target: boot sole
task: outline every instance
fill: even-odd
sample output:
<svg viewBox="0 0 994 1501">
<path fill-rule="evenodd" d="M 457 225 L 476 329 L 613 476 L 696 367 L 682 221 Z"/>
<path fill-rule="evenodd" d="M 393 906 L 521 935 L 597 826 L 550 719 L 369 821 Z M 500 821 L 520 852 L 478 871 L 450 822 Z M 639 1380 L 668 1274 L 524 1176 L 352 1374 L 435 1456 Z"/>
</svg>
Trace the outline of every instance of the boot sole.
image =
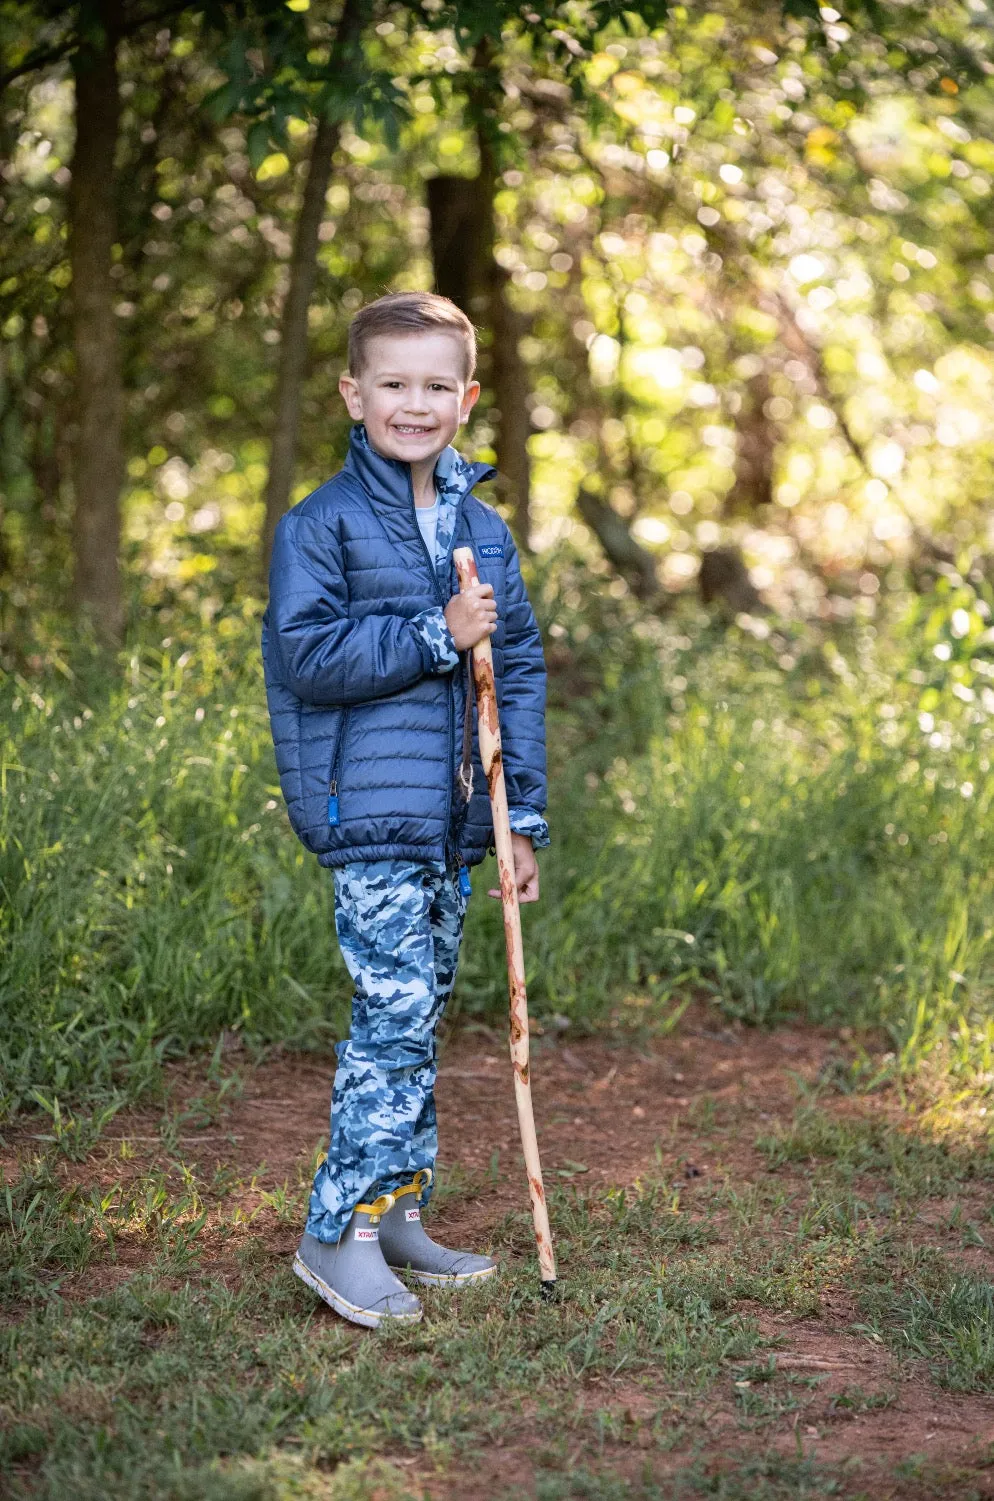
<svg viewBox="0 0 994 1501">
<path fill-rule="evenodd" d="M 293 1272 L 338 1314 L 348 1321 L 367 1328 L 376 1328 L 386 1322 L 409 1323 L 419 1322 L 423 1316 L 423 1310 L 419 1308 L 416 1313 L 403 1314 L 377 1313 L 351 1304 L 326 1283 L 304 1263 L 300 1257 L 296 1256 L 293 1265 Z"/>
<path fill-rule="evenodd" d="M 440 1274 L 413 1270 L 407 1266 L 395 1266 L 387 1263 L 395 1274 L 406 1276 L 409 1281 L 425 1286 L 436 1287 L 452 1290 L 471 1284 L 477 1284 L 488 1280 L 500 1270 L 497 1265 L 470 1273 L 458 1274 Z"/>
</svg>

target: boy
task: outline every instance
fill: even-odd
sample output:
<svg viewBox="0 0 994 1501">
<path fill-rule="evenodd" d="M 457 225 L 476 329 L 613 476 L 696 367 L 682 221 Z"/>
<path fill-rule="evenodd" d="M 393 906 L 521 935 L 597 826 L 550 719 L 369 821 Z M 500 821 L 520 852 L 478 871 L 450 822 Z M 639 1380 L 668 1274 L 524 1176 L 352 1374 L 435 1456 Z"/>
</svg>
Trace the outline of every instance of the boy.
<svg viewBox="0 0 994 1501">
<path fill-rule="evenodd" d="M 488 1257 L 447 1250 L 427 1237 L 419 1212 L 430 1196 L 437 1146 L 434 1099 L 437 1025 L 453 986 L 469 887 L 468 866 L 481 861 L 493 836 L 487 788 L 474 747 L 469 651 L 481 638 L 492 636 L 519 898 L 539 898 L 535 848 L 545 845 L 544 665 L 541 644 L 510 534 L 497 513 L 470 492 L 495 471 L 466 461 L 449 445 L 479 396 L 474 328 L 453 302 L 429 293 L 400 293 L 381 298 L 359 311 L 349 330 L 349 367 L 339 387 L 355 425 L 343 470 L 282 517 L 276 532 L 263 637 L 268 701 L 281 782 L 292 825 L 305 846 L 334 871 L 336 932 L 355 986 L 350 1037 L 338 1045 L 328 1157 L 317 1172 L 294 1272 L 345 1318 L 369 1327 L 421 1318 L 421 1302 L 393 1273 L 406 1268 L 413 1282 L 454 1288 L 487 1279 L 498 1269 Z M 482 582 L 465 594 L 455 593 L 454 546 L 472 546 Z"/>
</svg>

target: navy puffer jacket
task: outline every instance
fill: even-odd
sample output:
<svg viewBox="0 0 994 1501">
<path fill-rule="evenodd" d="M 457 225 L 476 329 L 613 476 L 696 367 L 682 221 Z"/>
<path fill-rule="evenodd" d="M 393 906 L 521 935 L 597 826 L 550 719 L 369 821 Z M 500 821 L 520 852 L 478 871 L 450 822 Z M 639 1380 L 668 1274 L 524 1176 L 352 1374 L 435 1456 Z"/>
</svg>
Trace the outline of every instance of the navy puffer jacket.
<svg viewBox="0 0 994 1501">
<path fill-rule="evenodd" d="M 481 580 L 494 586 L 500 620 L 492 641 L 509 803 L 542 814 L 546 803 L 544 724 L 545 672 L 540 635 L 524 588 L 513 538 L 498 513 L 471 493 L 473 485 L 495 474 L 487 465 L 468 463 L 446 449 L 446 493 L 456 493 L 457 517 L 447 556 L 433 568 L 417 523 L 409 465 L 377 455 L 357 428 L 343 470 L 287 513 L 277 526 L 270 575 L 270 600 L 262 626 L 267 696 L 281 784 L 292 826 L 304 845 L 326 866 L 389 858 L 481 861 L 493 837 L 490 807 L 474 731 L 474 792 L 468 806 L 456 794 L 453 775 L 460 760 L 466 672 L 439 669 L 414 619 L 445 605 L 457 587 L 452 554 L 454 546 L 472 546 Z M 329 790 L 336 783 L 338 823 L 330 821 Z"/>
</svg>

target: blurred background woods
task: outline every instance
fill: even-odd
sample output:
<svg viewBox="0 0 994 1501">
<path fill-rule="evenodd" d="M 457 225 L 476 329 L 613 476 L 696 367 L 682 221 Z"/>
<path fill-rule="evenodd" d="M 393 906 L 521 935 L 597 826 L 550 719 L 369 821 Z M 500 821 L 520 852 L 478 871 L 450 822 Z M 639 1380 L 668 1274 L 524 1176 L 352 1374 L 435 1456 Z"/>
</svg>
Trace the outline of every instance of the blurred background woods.
<svg viewBox="0 0 994 1501">
<path fill-rule="evenodd" d="M 467 6 L 253 4 L 152 9 L 140 0 L 97 0 L 79 7 L 7 7 L 4 105 L 3 634 L 10 649 L 65 605 L 68 581 L 105 636 L 191 606 L 205 619 L 262 593 L 260 562 L 277 516 L 340 463 L 346 424 L 335 393 L 350 313 L 386 288 L 436 286 L 469 308 L 485 332 L 485 400 L 465 446 L 502 466 L 505 505 L 522 544 L 543 555 L 565 540 L 600 573 L 601 552 L 621 580 L 662 607 L 693 583 L 741 608 L 761 594 L 781 612 L 846 618 L 917 571 L 988 545 L 991 343 L 994 320 L 988 11 L 979 5 L 854 10 L 849 21 L 816 6 L 633 9 L 617 19 L 595 4 L 499 13 Z"/>
<path fill-rule="evenodd" d="M 348 429 L 337 391 L 351 313 L 384 290 L 433 286 L 462 303 L 482 329 L 484 395 L 460 446 L 502 470 L 496 497 L 524 550 L 550 653 L 557 798 L 587 813 L 561 830 L 531 940 L 538 1006 L 578 1020 L 660 1017 L 687 984 L 754 1020 L 784 1009 L 890 1027 L 899 1060 L 955 1041 L 962 1067 L 988 1067 L 991 902 L 986 780 L 994 689 L 994 542 L 988 501 L 994 457 L 991 17 L 985 0 L 929 5 L 679 5 L 382 3 L 255 0 L 187 6 L 123 0 L 40 3 L 4 7 L 0 301 L 0 662 L 4 669 L 0 824 L 6 1071 L 15 1101 L 147 1074 L 166 1053 L 235 1026 L 260 1037 L 323 1037 L 344 989 L 334 961 L 325 889 L 284 828 L 267 739 L 255 646 L 274 522 L 342 462 Z M 501 981 L 472 949 L 459 993 L 469 1011 L 499 1011 Z M 117 661 L 83 649 L 90 640 L 125 648 Z"/>
</svg>

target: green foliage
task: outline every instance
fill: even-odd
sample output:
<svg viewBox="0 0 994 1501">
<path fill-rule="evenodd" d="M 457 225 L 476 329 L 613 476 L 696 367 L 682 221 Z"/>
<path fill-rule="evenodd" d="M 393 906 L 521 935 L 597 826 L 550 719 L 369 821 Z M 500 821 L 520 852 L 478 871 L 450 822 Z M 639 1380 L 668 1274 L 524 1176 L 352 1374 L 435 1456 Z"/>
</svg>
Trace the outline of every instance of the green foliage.
<svg viewBox="0 0 994 1501">
<path fill-rule="evenodd" d="M 537 1017 L 558 1013 L 584 1028 L 615 1024 L 666 1028 L 686 992 L 709 993 L 728 1014 L 759 1022 L 798 1013 L 814 1020 L 888 1029 L 899 1067 L 911 1067 L 940 1044 L 951 1067 L 989 1070 L 994 1043 L 989 1007 L 994 900 L 988 767 L 990 740 L 981 635 L 962 648 L 984 599 L 960 588 L 937 595 L 900 635 L 857 631 L 846 654 L 811 634 L 757 642 L 747 634 L 688 636 L 680 624 L 627 621 L 629 602 L 599 598 L 577 610 L 566 564 L 535 582 L 549 637 L 569 665 L 553 684 L 551 717 L 553 848 L 543 860 L 543 901 L 524 913 L 529 990 Z M 155 1082 L 161 1059 L 235 1030 L 254 1042 L 326 1043 L 346 1025 L 348 988 L 334 938 L 330 879 L 294 842 L 277 788 L 252 615 L 225 615 L 194 651 L 165 646 L 126 658 L 122 682 L 8 679 L 1 689 L 7 734 L 0 773 L 0 876 L 5 894 L 0 943 L 5 978 L 0 1043 L 7 1110 L 41 1104 L 68 1151 L 82 1129 L 66 1101 L 138 1093 Z M 479 871 L 453 1013 L 499 1023 L 506 1002 L 499 906 L 482 895 L 492 880 Z"/>
<path fill-rule="evenodd" d="M 8 1461 L 31 1466 L 39 1495 L 54 1495 L 70 1483 L 80 1496 L 127 1497 L 140 1488 L 160 1497 L 273 1495 L 257 1473 L 258 1491 L 243 1491 L 219 1456 L 277 1457 L 291 1440 L 305 1464 L 323 1469 L 405 1450 L 442 1456 L 497 1438 L 505 1429 L 507 1408 L 538 1398 L 548 1421 L 563 1422 L 576 1380 L 665 1372 L 688 1394 L 705 1392 L 730 1361 L 749 1358 L 757 1336 L 743 1317 L 714 1307 L 693 1268 L 671 1289 L 648 1271 L 673 1244 L 667 1213 L 640 1214 L 630 1226 L 617 1206 L 595 1195 L 563 1209 L 561 1248 L 572 1269 L 565 1299 L 551 1308 L 536 1298 L 530 1269 L 511 1269 L 498 1287 L 471 1291 L 461 1299 L 427 1295 L 430 1317 L 417 1330 L 392 1332 L 357 1343 L 347 1325 L 316 1315 L 312 1297 L 289 1274 L 274 1277 L 263 1246 L 249 1242 L 237 1291 L 212 1278 L 177 1284 L 176 1272 L 190 1267 L 165 1257 L 154 1275 L 137 1275 L 115 1292 L 72 1309 L 43 1306 L 0 1333 L 0 1402 L 9 1418 L 4 1441 Z"/>
<path fill-rule="evenodd" d="M 877 1122 L 843 1120 L 822 1109 L 812 1106 L 799 1113 L 788 1129 L 760 1139 L 758 1143 L 772 1171 L 791 1163 L 829 1162 L 846 1177 L 868 1172 L 887 1175 L 892 1191 L 915 1201 L 927 1196 L 940 1197 L 948 1192 L 951 1183 L 994 1177 L 994 1154 L 989 1145 L 964 1147 L 910 1132 L 900 1133 Z"/>
<path fill-rule="evenodd" d="M 988 1014 L 992 914 L 985 783 L 991 736 L 983 690 L 986 656 L 934 651 L 936 636 L 963 630 L 967 611 L 954 590 L 922 608 L 933 624 L 923 631 L 916 617 L 896 636 L 858 632 L 849 655 L 805 635 L 748 645 L 748 637 L 693 644 L 689 635 L 663 634 L 659 664 L 623 667 L 606 718 L 619 729 L 615 740 L 606 729 L 599 775 L 585 767 L 587 806 L 601 836 L 593 859 L 579 860 L 562 910 L 566 942 L 535 968 L 551 976 L 550 992 L 583 1012 L 587 997 L 627 984 L 645 1017 L 681 983 L 703 983 L 731 1013 L 759 1021 L 798 1007 L 813 1019 L 889 1027 L 903 1058 L 918 1056 L 943 1034 L 982 1067 L 991 1047 Z"/>
<path fill-rule="evenodd" d="M 899 1351 L 926 1360 L 941 1384 L 955 1391 L 994 1392 L 994 1289 L 987 1278 L 957 1268 L 932 1246 L 908 1246 L 888 1274 L 870 1281 L 861 1298 L 861 1308 L 874 1330 L 884 1332 Z"/>
<path fill-rule="evenodd" d="M 424 1324 L 363 1336 L 326 1314 L 262 1240 L 231 1213 L 256 1186 L 229 1178 L 211 1188 L 177 1161 L 170 1172 L 104 1188 L 102 1201 L 61 1189 L 48 1161 L 38 1160 L 11 1189 L 21 1239 L 0 1238 L 7 1308 L 18 1315 L 0 1328 L 0 1450 L 11 1495 L 128 1498 L 137 1491 L 167 1500 L 314 1497 L 343 1501 L 370 1493 L 406 1501 L 421 1494 L 425 1466 L 442 1479 L 502 1444 L 535 1472 L 535 1494 L 554 1497 L 784 1497 L 838 1493 L 847 1469 L 782 1446 L 798 1426 L 882 1410 L 894 1401 L 894 1380 L 927 1373 L 953 1390 L 991 1390 L 991 1288 L 937 1252 L 909 1243 L 904 1210 L 881 1199 L 872 1170 L 866 1179 L 877 1211 L 864 1211 L 861 1225 L 826 1222 L 823 1210 L 832 1177 L 783 1190 L 767 1179 L 703 1186 L 690 1206 L 652 1176 L 630 1189 L 552 1195 L 562 1279 L 560 1300 L 549 1306 L 536 1296 L 529 1218 L 523 1209 L 496 1225 L 493 1238 L 504 1263 L 501 1281 L 454 1297 L 428 1292 Z M 808 1320 L 830 1293 L 834 1307 L 855 1296 L 864 1322 L 845 1332 L 888 1343 L 903 1359 L 884 1387 L 847 1385 L 831 1396 L 787 1360 L 792 1317 Z M 52 1296 L 55 1266 L 74 1274 L 71 1303 Z M 780 1337 L 762 1338 L 754 1320 L 757 1309 L 776 1314 Z M 716 1403 L 730 1411 L 716 1450 L 707 1431 Z M 113 1290 L 87 1296 L 86 1274 L 96 1269 Z M 32 1233 L 23 1207 L 32 1204 L 52 1231 Z M 206 1206 L 213 1217 L 209 1252 L 198 1229 Z M 723 1139 L 705 1135 L 710 1159 Z"/>
<path fill-rule="evenodd" d="M 8 680 L 4 689 L 3 797 L 0 801 L 0 876 L 5 894 L 0 936 L 4 975 L 2 1065 L 6 1111 L 40 1095 L 147 1088 L 163 1056 L 215 1038 L 224 1026 L 260 1038 L 289 1037 L 313 1042 L 341 1023 L 344 992 L 334 938 L 329 877 L 306 866 L 285 823 L 272 761 L 253 623 L 204 639 L 196 654 L 165 650 L 131 662 L 119 687 L 96 685 L 90 702 L 53 684 L 44 698 L 32 684 Z"/>
<path fill-rule="evenodd" d="M 0 1306 L 18 1306 L 40 1296 L 49 1297 L 56 1293 L 62 1276 L 84 1270 L 99 1252 L 96 1232 L 102 1216 L 100 1205 L 75 1188 L 65 1189 L 55 1181 L 49 1162 L 40 1157 L 36 1167 L 24 1170 L 10 1185 L 0 1177 Z"/>
<path fill-rule="evenodd" d="M 112 269 L 126 380 L 125 562 L 134 584 L 131 615 L 183 584 L 188 553 L 242 596 L 252 592 L 284 285 L 314 120 L 328 114 L 343 121 L 320 243 L 301 424 L 299 495 L 340 462 L 345 427 L 335 390 L 351 311 L 386 288 L 431 284 L 422 184 L 436 172 L 477 173 L 481 125 L 499 162 L 494 231 L 530 381 L 533 540 L 540 551 L 574 527 L 581 490 L 599 498 L 657 559 L 666 591 L 691 585 L 701 549 L 738 541 L 777 609 L 846 619 L 905 582 L 937 537 L 944 553 L 987 548 L 985 498 L 990 488 L 991 183 L 989 26 L 971 7 L 855 4 L 834 19 L 807 3 L 773 7 L 760 41 L 752 7 L 618 6 L 438 4 L 417 11 L 360 0 L 339 40 L 340 8 L 290 9 L 279 0 L 181 10 L 167 17 L 129 0 L 121 49 L 120 258 Z M 71 561 L 72 373 L 67 198 L 73 131 L 65 61 L 79 7 L 16 6 L 6 60 L 18 69 L 37 46 L 44 68 L 10 84 L 2 123 L 11 148 L 2 206 L 13 250 L 0 285 L 5 365 L 0 397 L 0 572 L 7 581 L 0 630 L 25 650 L 40 612 L 60 614 Z M 487 390 L 465 441 L 480 457 L 493 457 L 497 423 Z M 596 551 L 592 536 L 575 527 L 582 551 Z"/>
</svg>

